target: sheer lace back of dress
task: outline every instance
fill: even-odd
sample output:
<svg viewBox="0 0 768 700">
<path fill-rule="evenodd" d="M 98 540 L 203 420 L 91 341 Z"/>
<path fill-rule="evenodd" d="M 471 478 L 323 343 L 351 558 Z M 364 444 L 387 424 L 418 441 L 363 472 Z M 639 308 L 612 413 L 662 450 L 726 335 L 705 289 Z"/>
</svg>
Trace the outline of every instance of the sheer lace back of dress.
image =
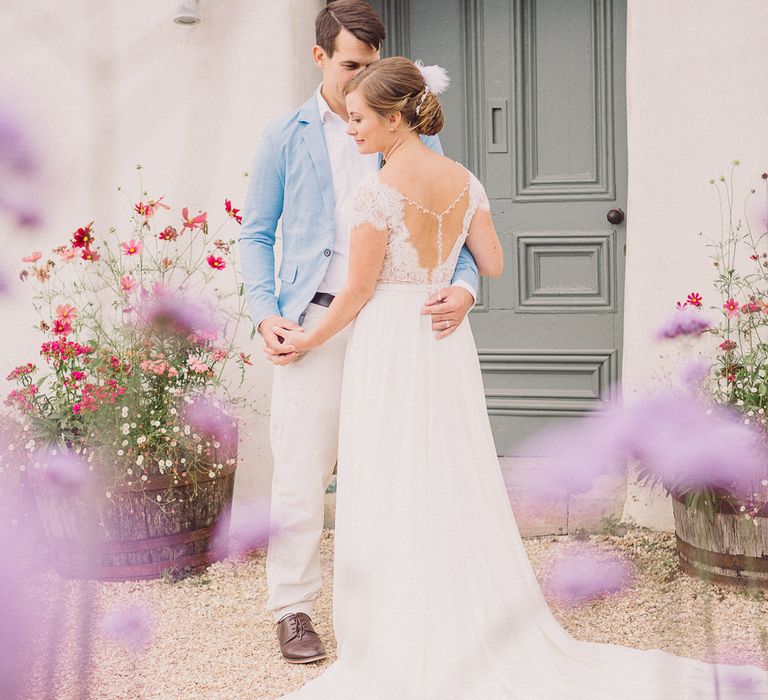
<svg viewBox="0 0 768 700">
<path fill-rule="evenodd" d="M 350 228 L 368 223 L 379 229 L 388 231 L 388 247 L 379 277 L 380 282 L 432 285 L 433 288 L 450 284 L 461 248 L 466 240 L 471 221 L 478 208 L 489 210 L 488 200 L 482 185 L 473 174 L 467 171 L 468 177 L 466 185 L 443 211 L 436 212 L 407 197 L 382 181 L 378 173 L 372 173 L 363 182 L 351 202 Z"/>
</svg>

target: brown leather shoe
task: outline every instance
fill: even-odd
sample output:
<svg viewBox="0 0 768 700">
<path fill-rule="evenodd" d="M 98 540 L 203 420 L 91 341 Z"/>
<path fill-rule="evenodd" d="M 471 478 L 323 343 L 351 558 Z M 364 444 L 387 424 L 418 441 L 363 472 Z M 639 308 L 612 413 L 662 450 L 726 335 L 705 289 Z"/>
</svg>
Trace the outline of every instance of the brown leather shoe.
<svg viewBox="0 0 768 700">
<path fill-rule="evenodd" d="M 311 620 L 306 613 L 292 613 L 284 616 L 277 622 L 277 634 L 282 654 L 287 662 L 297 664 L 314 662 L 325 658 L 326 654 L 321 640 L 313 628 Z"/>
</svg>

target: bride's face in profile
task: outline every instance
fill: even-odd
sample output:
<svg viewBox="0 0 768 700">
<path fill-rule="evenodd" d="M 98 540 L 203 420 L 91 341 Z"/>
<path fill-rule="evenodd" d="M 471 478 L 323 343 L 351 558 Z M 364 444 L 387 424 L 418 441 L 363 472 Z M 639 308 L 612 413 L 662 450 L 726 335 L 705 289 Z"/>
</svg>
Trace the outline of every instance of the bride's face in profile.
<svg viewBox="0 0 768 700">
<path fill-rule="evenodd" d="M 349 117 L 347 133 L 354 138 L 359 152 L 363 154 L 368 154 L 386 151 L 388 146 L 394 139 L 396 131 L 392 131 L 391 127 L 398 127 L 400 119 L 396 117 L 385 120 L 368 105 L 357 89 L 346 96 L 346 104 Z"/>
</svg>

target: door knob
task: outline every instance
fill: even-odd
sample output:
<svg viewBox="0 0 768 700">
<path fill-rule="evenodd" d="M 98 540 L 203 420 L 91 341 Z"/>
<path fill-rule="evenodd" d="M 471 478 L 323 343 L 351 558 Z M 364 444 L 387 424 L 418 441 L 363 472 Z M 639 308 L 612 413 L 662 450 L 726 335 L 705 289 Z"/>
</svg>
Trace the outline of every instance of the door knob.
<svg viewBox="0 0 768 700">
<path fill-rule="evenodd" d="M 625 214 L 622 209 L 618 208 L 614 208 L 609 210 L 607 214 L 607 218 L 608 222 L 614 225 L 618 225 L 622 223 L 625 218 Z"/>
</svg>

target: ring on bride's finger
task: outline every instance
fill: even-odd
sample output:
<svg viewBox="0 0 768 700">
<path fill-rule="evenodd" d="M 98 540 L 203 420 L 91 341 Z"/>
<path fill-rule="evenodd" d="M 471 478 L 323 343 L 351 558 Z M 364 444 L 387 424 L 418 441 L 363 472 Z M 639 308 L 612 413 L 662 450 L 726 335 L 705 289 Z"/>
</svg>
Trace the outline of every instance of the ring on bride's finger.
<svg viewBox="0 0 768 700">
<path fill-rule="evenodd" d="M 444 321 L 445 327 L 445 329 L 448 329 L 450 326 L 450 322 L 447 320 Z"/>
</svg>

